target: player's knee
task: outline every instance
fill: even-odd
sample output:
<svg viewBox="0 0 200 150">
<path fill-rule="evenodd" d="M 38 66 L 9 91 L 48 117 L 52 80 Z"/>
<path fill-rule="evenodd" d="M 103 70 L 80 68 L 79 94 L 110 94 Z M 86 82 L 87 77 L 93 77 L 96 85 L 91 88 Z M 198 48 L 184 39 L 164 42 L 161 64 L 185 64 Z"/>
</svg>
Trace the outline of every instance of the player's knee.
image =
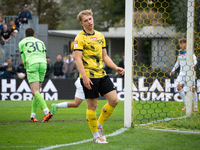
<svg viewBox="0 0 200 150">
<path fill-rule="evenodd" d="M 88 106 L 88 109 L 93 110 L 95 111 L 97 107 L 97 104 L 93 104 L 93 105 Z"/>
<path fill-rule="evenodd" d="M 115 106 L 117 106 L 119 101 L 118 98 L 115 102 Z"/>
<path fill-rule="evenodd" d="M 109 103 L 112 107 L 116 107 L 118 103 L 119 102 L 117 98 L 115 100 L 114 98 L 111 102 L 110 100 Z"/>
</svg>

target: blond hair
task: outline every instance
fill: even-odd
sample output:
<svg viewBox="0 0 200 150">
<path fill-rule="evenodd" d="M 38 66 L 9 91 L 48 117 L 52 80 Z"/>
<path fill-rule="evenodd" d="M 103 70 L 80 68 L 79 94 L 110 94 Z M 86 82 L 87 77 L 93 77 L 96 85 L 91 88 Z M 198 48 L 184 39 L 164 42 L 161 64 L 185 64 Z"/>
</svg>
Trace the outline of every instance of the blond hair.
<svg viewBox="0 0 200 150">
<path fill-rule="evenodd" d="M 77 16 L 77 19 L 82 22 L 82 19 L 83 15 L 91 15 L 92 17 L 93 13 L 91 9 L 89 10 L 84 10 L 80 12 Z"/>
</svg>

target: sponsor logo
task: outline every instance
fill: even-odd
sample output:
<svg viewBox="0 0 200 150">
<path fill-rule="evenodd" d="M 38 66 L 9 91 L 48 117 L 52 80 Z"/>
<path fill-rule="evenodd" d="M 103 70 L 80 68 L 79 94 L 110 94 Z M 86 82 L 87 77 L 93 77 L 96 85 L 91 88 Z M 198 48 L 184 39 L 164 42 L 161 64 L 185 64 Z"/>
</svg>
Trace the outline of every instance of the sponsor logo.
<svg viewBox="0 0 200 150">
<path fill-rule="evenodd" d="M 78 47 L 78 40 L 74 41 L 74 48 L 77 47 Z"/>
<path fill-rule="evenodd" d="M 91 37 L 90 40 L 93 40 L 91 41 L 96 40 L 97 40 L 97 37 Z"/>
<path fill-rule="evenodd" d="M 161 81 L 158 79 L 151 79 L 139 78 L 139 79 L 133 82 L 132 85 L 133 100 L 141 101 L 139 100 L 146 101 L 174 101 L 181 102 L 183 101 L 179 95 L 179 94 L 177 90 L 175 80 L 171 79 L 164 79 Z M 122 78 L 117 78 L 115 81 L 112 77 L 111 80 L 115 86 L 117 91 L 118 99 L 123 101 L 125 98 L 125 92 L 123 80 Z M 199 96 L 199 100 L 200 98 L 200 80 L 198 79 L 196 83 L 197 83 L 197 92 Z M 186 91 L 186 87 L 184 86 L 183 90 Z"/>
<path fill-rule="evenodd" d="M 4 101 L 6 100 L 19 101 L 23 100 L 26 101 L 28 100 L 31 101 L 33 97 L 31 90 L 28 83 L 27 84 L 26 80 L 22 80 L 22 81 L 17 88 L 16 85 L 17 87 L 16 80 L 17 79 L 11 79 L 9 83 L 7 79 L 2 79 L 1 82 L 1 100 Z M 40 89 L 40 92 L 44 99 L 47 100 L 58 100 L 58 92 L 55 86 L 51 80 L 48 80 L 44 87 Z"/>
</svg>

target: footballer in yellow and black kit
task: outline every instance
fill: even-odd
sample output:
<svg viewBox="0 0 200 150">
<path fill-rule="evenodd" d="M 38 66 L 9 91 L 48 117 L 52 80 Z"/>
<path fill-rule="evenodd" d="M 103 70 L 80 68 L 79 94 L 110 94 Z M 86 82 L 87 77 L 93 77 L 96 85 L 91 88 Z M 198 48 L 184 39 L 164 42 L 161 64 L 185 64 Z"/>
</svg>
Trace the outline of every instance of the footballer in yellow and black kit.
<svg viewBox="0 0 200 150">
<path fill-rule="evenodd" d="M 107 47 L 106 46 L 105 39 L 102 33 L 98 32 L 99 31 L 94 30 L 94 34 L 89 34 L 82 30 L 76 37 L 74 43 L 74 51 L 82 51 L 82 60 L 87 77 L 92 78 L 101 78 L 107 75 L 104 69 L 103 68 L 102 49 Z M 80 73 L 80 78 L 82 78 L 81 74 Z"/>
</svg>

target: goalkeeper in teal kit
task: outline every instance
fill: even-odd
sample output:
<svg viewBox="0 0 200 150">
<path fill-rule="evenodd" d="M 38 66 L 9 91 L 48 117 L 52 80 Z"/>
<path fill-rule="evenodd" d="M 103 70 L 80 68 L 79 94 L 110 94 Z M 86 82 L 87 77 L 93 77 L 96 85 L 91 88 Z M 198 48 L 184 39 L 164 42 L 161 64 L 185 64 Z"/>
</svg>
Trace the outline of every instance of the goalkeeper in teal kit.
<svg viewBox="0 0 200 150">
<path fill-rule="evenodd" d="M 40 40 L 36 38 L 35 39 L 35 34 L 33 29 L 28 27 L 25 31 L 25 38 L 19 42 L 19 50 L 21 54 L 22 59 L 27 72 L 27 78 L 31 88 L 33 96 L 31 113 L 30 122 L 37 122 L 37 120 L 35 117 L 38 104 L 40 108 L 44 111 L 45 115 L 45 116 L 42 122 L 48 122 L 51 117 L 53 116 L 51 112 L 49 110 L 44 99 L 43 98 L 40 93 L 40 89 L 45 76 L 47 66 L 46 55 L 46 49 L 44 43 Z"/>
</svg>

